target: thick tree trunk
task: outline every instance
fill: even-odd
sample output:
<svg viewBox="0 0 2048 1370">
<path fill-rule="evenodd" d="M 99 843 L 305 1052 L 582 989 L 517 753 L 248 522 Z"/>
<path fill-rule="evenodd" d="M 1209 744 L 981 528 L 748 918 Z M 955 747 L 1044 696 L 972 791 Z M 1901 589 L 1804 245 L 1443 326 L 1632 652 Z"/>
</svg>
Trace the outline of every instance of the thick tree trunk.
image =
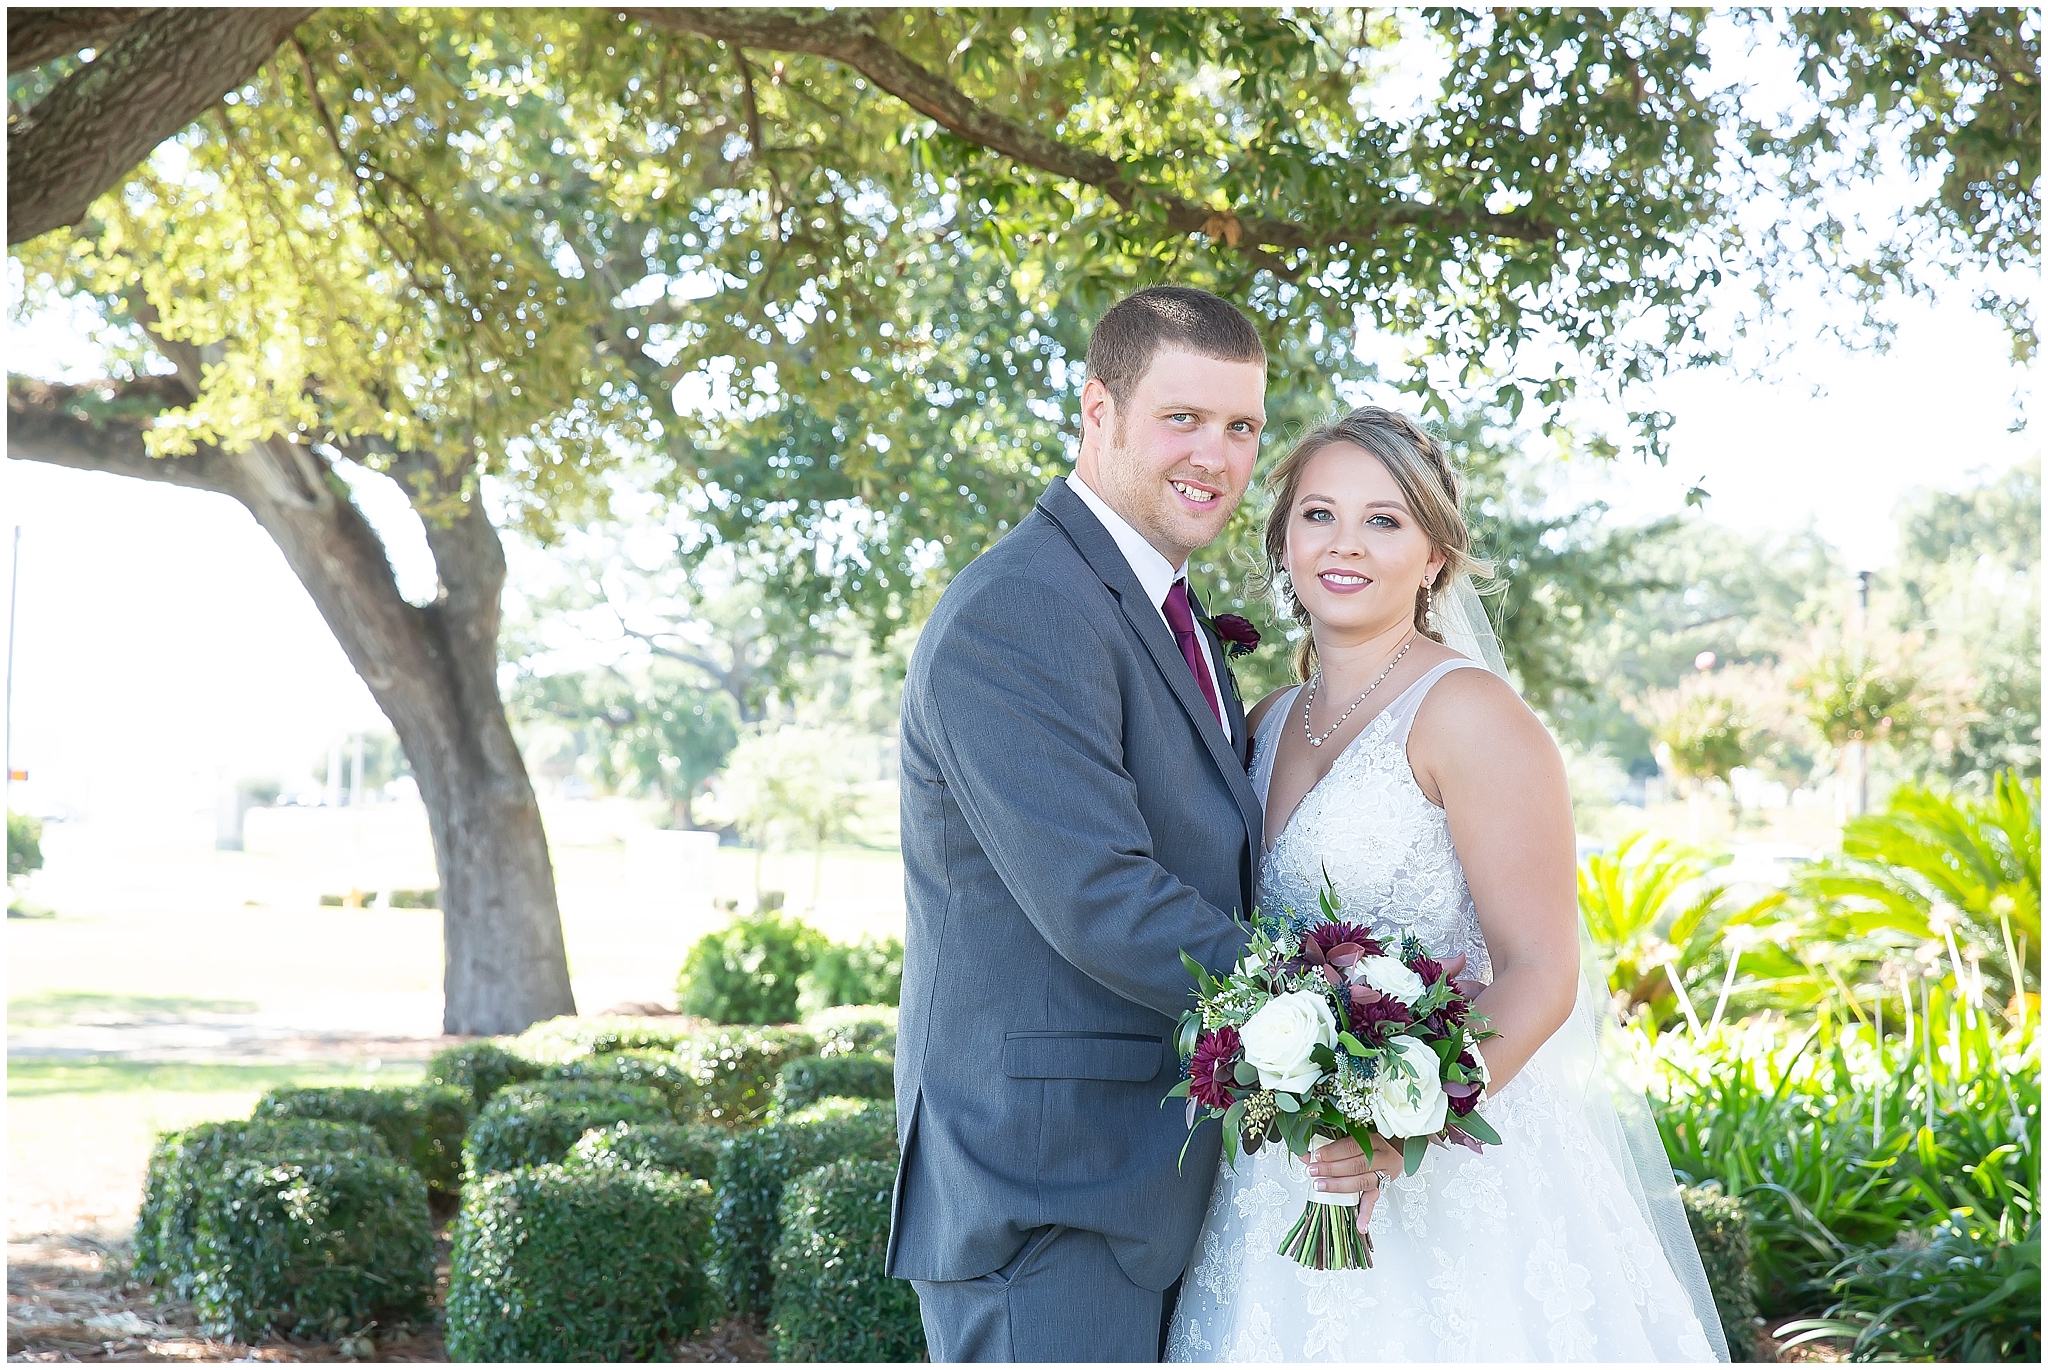
<svg viewBox="0 0 2048 1370">
<path fill-rule="evenodd" d="M 121 29 L 97 59 L 73 72 L 8 129 L 8 243 L 12 245 L 83 219 L 92 201 L 118 184 L 157 147 L 250 78 L 312 9 L 165 7 L 145 11 Z M 47 50 L 59 25 L 52 23 L 23 33 Z M 17 31 L 16 16 L 10 13 L 10 37 Z"/>
<path fill-rule="evenodd" d="M 436 602 L 422 609 L 400 596 L 384 547 L 327 462 L 303 446 L 275 440 L 235 454 L 208 448 L 187 458 L 153 459 L 142 449 L 141 432 L 150 414 L 188 395 L 183 377 L 135 381 L 106 402 L 103 389 L 9 381 L 9 456 L 151 479 L 227 494 L 242 503 L 273 538 L 397 732 L 426 804 L 440 872 L 446 958 L 444 1027 L 456 1034 L 512 1032 L 549 1017 L 574 1012 L 551 865 L 536 799 L 496 690 L 497 642 L 505 567 L 502 544 L 473 498 L 447 525 L 426 524 L 442 587 Z M 196 379 L 198 358 L 168 344 L 165 351 Z"/>
</svg>

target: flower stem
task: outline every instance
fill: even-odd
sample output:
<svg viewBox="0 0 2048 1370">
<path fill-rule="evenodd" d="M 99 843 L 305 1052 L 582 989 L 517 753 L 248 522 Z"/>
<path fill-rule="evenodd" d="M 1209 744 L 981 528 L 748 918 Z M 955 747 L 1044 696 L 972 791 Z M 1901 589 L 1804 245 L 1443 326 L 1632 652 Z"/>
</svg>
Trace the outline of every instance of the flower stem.
<svg viewBox="0 0 2048 1370">
<path fill-rule="evenodd" d="M 1321 1203 L 1311 1200 L 1300 1218 L 1280 1244 L 1278 1251 L 1306 1267 L 1317 1270 L 1372 1268 L 1371 1236 L 1357 1231 L 1357 1209 Z"/>
</svg>

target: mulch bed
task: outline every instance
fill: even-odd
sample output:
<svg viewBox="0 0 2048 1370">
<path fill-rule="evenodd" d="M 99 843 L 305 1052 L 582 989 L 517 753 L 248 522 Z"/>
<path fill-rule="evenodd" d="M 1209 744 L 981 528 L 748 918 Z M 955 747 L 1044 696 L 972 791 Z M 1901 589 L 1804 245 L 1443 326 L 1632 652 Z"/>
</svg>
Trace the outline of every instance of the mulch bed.
<svg viewBox="0 0 2048 1370">
<path fill-rule="evenodd" d="M 127 1244 L 73 1235 L 32 1239 L 8 1244 L 8 1360 L 28 1362 L 161 1362 L 200 1361 L 335 1362 L 354 1360 L 385 1362 L 444 1362 L 448 1359 L 439 1327 L 372 1329 L 337 1342 L 278 1337 L 251 1345 L 201 1335 L 191 1305 L 157 1298 L 149 1287 L 130 1278 Z M 773 1350 L 757 1328 L 730 1320 L 711 1329 L 703 1338 L 672 1347 L 672 1359 L 686 1362 L 765 1362 Z M 445 1227 L 440 1234 L 440 1284 L 446 1291 L 448 1243 Z"/>
</svg>

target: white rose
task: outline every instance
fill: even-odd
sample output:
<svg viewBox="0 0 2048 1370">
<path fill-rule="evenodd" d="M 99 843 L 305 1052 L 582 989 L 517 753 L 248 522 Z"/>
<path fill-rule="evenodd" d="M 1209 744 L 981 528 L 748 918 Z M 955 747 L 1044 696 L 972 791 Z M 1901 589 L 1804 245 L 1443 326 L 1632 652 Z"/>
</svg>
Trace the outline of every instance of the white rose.
<svg viewBox="0 0 2048 1370">
<path fill-rule="evenodd" d="M 1362 977 L 1369 986 L 1407 1006 L 1411 1005 L 1425 993 L 1427 987 L 1420 976 L 1392 957 L 1378 956 L 1363 959 L 1358 965 Z"/>
<path fill-rule="evenodd" d="M 1444 1127 L 1448 1104 L 1440 1079 L 1440 1062 L 1435 1052 L 1422 1040 L 1405 1035 L 1392 1038 L 1388 1045 L 1410 1069 L 1405 1073 L 1383 1067 L 1374 1089 L 1371 1105 L 1373 1127 L 1389 1139 L 1432 1135 Z"/>
<path fill-rule="evenodd" d="M 1272 998 L 1239 1030 L 1245 1058 L 1258 1072 L 1262 1088 L 1300 1092 L 1313 1086 L 1324 1071 L 1310 1059 L 1318 1045 L 1335 1049 L 1337 1030 L 1333 1012 L 1323 995 L 1309 991 L 1295 991 Z"/>
</svg>

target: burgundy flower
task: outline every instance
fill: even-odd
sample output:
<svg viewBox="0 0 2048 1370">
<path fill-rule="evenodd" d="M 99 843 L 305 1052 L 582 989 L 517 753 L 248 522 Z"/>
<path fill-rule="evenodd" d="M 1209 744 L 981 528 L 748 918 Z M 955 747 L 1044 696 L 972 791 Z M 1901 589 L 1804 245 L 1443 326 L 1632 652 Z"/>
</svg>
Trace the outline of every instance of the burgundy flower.
<svg viewBox="0 0 2048 1370">
<path fill-rule="evenodd" d="M 1341 988 L 1347 981 L 1347 972 L 1365 957 L 1380 954 L 1380 945 L 1364 927 L 1342 922 L 1324 922 L 1311 928 L 1302 936 L 1300 963 L 1318 970 L 1333 988 Z"/>
<path fill-rule="evenodd" d="M 1443 964 L 1425 955 L 1419 954 L 1406 962 L 1407 967 L 1421 978 L 1426 985 L 1433 985 L 1445 975 L 1445 969 Z"/>
<path fill-rule="evenodd" d="M 1249 654 L 1260 645 L 1261 635 L 1254 625 L 1240 616 L 1226 613 L 1214 617 L 1211 621 L 1211 626 L 1226 646 L 1227 657 L 1236 658 Z"/>
<path fill-rule="evenodd" d="M 1383 1041 L 1387 1036 L 1396 1035 L 1396 1030 L 1410 1025 L 1412 1018 L 1407 1008 L 1398 1001 L 1361 986 L 1352 988 L 1350 1014 L 1353 1032 L 1364 1041 Z"/>
<path fill-rule="evenodd" d="M 1241 1050 L 1238 1030 L 1229 1025 L 1201 1034 L 1189 1067 L 1191 1083 L 1190 1098 L 1210 1108 L 1226 1109 L 1236 1101 L 1231 1089 L 1234 1083 L 1233 1068 Z"/>
</svg>

